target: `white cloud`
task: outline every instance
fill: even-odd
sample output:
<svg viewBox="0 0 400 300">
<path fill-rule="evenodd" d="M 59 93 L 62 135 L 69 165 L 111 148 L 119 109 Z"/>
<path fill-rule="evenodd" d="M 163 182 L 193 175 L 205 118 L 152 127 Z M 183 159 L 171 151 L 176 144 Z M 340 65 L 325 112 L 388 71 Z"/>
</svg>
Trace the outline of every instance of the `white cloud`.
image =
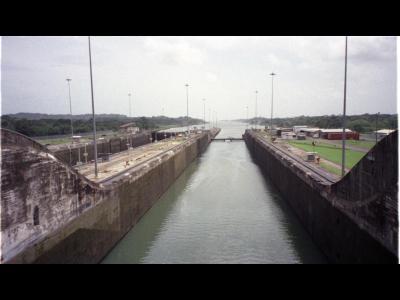
<svg viewBox="0 0 400 300">
<path fill-rule="evenodd" d="M 149 37 L 144 40 L 144 45 L 149 54 L 158 59 L 162 62 L 167 64 L 174 65 L 182 65 L 186 64 L 199 65 L 203 64 L 204 60 L 204 55 L 200 49 L 196 48 L 191 45 L 186 41 L 169 41 L 165 39 L 158 37 Z"/>
<path fill-rule="evenodd" d="M 274 81 L 277 116 L 316 115 L 340 113 L 343 94 L 344 48 L 345 37 L 179 37 L 92 37 L 96 111 L 110 113 L 126 113 L 128 92 L 134 90 L 135 114 L 148 115 L 159 114 L 162 105 L 167 113 L 174 116 L 185 115 L 185 82 L 190 83 L 191 112 L 200 115 L 202 111 L 201 99 L 206 98 L 211 108 L 218 111 L 221 119 L 228 119 L 244 115 L 244 107 L 249 106 L 249 113 L 254 111 L 254 90 L 259 90 L 259 112 L 264 115 L 269 114 L 271 88 L 269 72 L 273 71 L 278 74 Z M 87 41 L 86 37 L 2 37 L 2 108 L 5 113 L 24 111 L 41 111 L 51 113 L 67 112 L 66 76 L 73 78 L 73 108 L 78 114 L 90 111 L 90 90 Z M 396 37 L 349 37 L 348 86 L 348 104 L 349 114 L 369 112 L 396 112 Z"/>
<path fill-rule="evenodd" d="M 206 75 L 206 79 L 210 82 L 216 82 L 218 80 L 218 76 L 215 74 L 211 72 L 207 72 Z"/>
</svg>

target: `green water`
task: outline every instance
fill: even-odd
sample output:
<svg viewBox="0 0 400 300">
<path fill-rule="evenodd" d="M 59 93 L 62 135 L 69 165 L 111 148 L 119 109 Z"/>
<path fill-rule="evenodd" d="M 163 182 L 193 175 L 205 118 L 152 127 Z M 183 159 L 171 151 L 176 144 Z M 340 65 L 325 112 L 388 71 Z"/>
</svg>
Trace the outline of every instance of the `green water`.
<svg viewBox="0 0 400 300">
<path fill-rule="evenodd" d="M 261 171 L 252 159 L 243 141 L 231 142 L 216 142 L 211 143 L 206 152 L 192 163 L 160 199 L 141 219 L 138 223 L 116 246 L 103 261 L 103 263 L 326 263 L 325 258 L 313 243 L 282 197 L 271 183 L 263 177 Z M 240 137 L 247 125 L 234 123 L 220 122 L 222 130 L 218 137 Z"/>
</svg>

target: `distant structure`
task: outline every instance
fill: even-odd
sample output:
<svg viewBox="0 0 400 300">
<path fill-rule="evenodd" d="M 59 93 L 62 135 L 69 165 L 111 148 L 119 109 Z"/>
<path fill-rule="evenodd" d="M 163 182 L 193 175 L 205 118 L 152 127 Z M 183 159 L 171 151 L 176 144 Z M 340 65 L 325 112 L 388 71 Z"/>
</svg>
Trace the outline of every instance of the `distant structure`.
<svg viewBox="0 0 400 300">
<path fill-rule="evenodd" d="M 137 127 L 135 122 L 132 122 L 124 124 L 119 127 L 119 131 L 122 133 L 135 134 L 140 132 L 140 131 L 139 127 Z"/>
<path fill-rule="evenodd" d="M 341 128 L 337 129 L 321 129 L 320 132 L 320 138 L 322 138 L 330 140 L 340 140 L 342 139 L 343 129 Z M 348 139 L 359 140 L 359 134 L 358 132 L 354 132 L 348 129 L 345 130 L 346 135 L 345 138 Z"/>
<path fill-rule="evenodd" d="M 386 136 L 395 131 L 396 130 L 386 129 L 383 129 L 375 131 L 374 132 L 379 140 L 380 139 L 381 139 Z"/>
<path fill-rule="evenodd" d="M 304 125 L 295 125 L 297 126 L 293 126 L 293 132 L 297 134 L 298 133 L 300 133 L 302 129 L 308 128 L 308 126 Z"/>
<path fill-rule="evenodd" d="M 72 136 L 72 142 L 75 143 L 80 143 L 82 138 L 83 137 L 79 135 L 76 135 Z"/>
</svg>

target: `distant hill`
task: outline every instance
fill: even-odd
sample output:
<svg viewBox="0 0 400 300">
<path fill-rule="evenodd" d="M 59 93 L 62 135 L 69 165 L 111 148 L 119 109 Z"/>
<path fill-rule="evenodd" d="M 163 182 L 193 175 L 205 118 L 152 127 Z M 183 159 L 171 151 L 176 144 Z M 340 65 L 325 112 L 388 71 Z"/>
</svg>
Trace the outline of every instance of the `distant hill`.
<svg viewBox="0 0 400 300">
<path fill-rule="evenodd" d="M 69 134 L 71 132 L 70 121 L 70 115 L 55 115 L 32 113 L 19 113 L 15 114 L 3 115 L 1 118 L 1 127 L 19 132 L 30 137 L 44 136 L 61 135 Z M 117 131 L 121 125 L 130 122 L 135 122 L 138 127 L 142 129 L 157 129 L 174 126 L 179 127 L 186 125 L 186 117 L 170 118 L 165 116 L 143 117 L 138 117 L 130 118 L 124 115 L 116 114 L 98 114 L 96 117 L 96 127 L 98 131 Z M 82 115 L 73 115 L 73 121 L 74 133 L 78 134 L 92 131 L 92 114 L 84 114 Z M 202 124 L 204 120 L 189 118 L 189 125 L 193 125 Z"/>
<path fill-rule="evenodd" d="M 397 114 L 379 114 L 378 119 L 376 114 L 363 114 L 361 115 L 350 115 L 346 117 L 346 127 L 357 132 L 364 133 L 375 131 L 375 129 L 397 129 L 398 127 L 398 118 Z M 286 127 L 292 127 L 296 125 L 304 125 L 322 128 L 342 128 L 342 115 L 325 115 L 323 116 L 302 116 L 287 118 L 273 118 L 273 126 Z M 252 118 L 248 120 L 242 119 L 239 121 L 266 126 L 270 124 L 270 118 L 262 118 L 260 117 L 256 119 Z"/>
<path fill-rule="evenodd" d="M 53 114 L 31 113 L 26 113 L 22 112 L 20 113 L 3 115 L 2 117 L 7 116 L 17 119 L 35 120 L 46 119 L 70 119 L 70 115 L 68 114 Z M 96 114 L 96 119 L 103 120 L 110 119 L 114 120 L 119 119 L 127 119 L 129 118 L 125 115 L 119 114 Z M 80 115 L 74 115 L 72 116 L 73 120 L 89 120 L 92 118 L 92 114 L 82 114 Z"/>
</svg>

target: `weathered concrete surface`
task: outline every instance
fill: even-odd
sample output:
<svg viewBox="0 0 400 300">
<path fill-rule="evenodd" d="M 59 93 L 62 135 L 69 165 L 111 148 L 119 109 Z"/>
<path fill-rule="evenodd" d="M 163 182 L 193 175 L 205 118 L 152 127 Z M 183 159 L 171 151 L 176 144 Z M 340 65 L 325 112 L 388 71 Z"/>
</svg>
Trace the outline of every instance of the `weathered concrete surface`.
<svg viewBox="0 0 400 300">
<path fill-rule="evenodd" d="M 106 138 L 102 140 L 97 140 L 98 155 L 105 153 L 118 153 L 124 151 L 128 149 L 128 142 L 134 147 L 138 147 L 150 143 L 151 137 L 151 133 L 146 131 L 138 134 L 121 136 L 121 137 Z M 85 148 L 85 143 L 78 143 L 70 145 L 72 144 L 53 145 L 48 147 L 49 150 L 53 152 L 56 157 L 61 160 L 70 165 L 74 165 L 78 162 L 80 156 L 80 161 L 84 163 L 85 161 L 84 153 L 86 148 L 87 154 L 88 152 L 87 159 L 88 162 L 94 159 L 93 143 L 88 143 Z"/>
<path fill-rule="evenodd" d="M 2 170 L 1 227 L 1 263 L 98 263 L 107 253 L 137 222 L 144 213 L 151 207 L 182 172 L 207 146 L 217 131 L 206 132 L 184 143 L 179 147 L 149 162 L 144 166 L 127 170 L 121 179 L 99 184 L 93 182 L 78 173 L 64 162 L 51 154 L 47 148 L 20 134 L 2 129 Z"/>
<path fill-rule="evenodd" d="M 367 156 L 342 180 L 336 184 L 323 184 L 313 179 L 312 174 L 308 174 L 262 142 L 258 136 L 250 131 L 246 131 L 244 139 L 254 159 L 287 200 L 314 241 L 324 253 L 330 262 L 337 263 L 398 263 L 397 246 L 397 234 L 398 230 L 397 213 L 397 136 L 388 137 L 388 141 L 378 144 L 373 150 L 376 158 L 382 164 L 373 164 L 366 162 Z M 389 160 L 389 164 L 383 163 L 383 157 Z M 371 183 L 372 177 L 375 177 L 376 183 Z M 381 238 L 377 239 L 377 233 L 381 234 Z M 377 173 L 382 176 L 376 177 Z"/>
<path fill-rule="evenodd" d="M 353 220 L 371 234 L 375 239 L 379 241 L 389 250 L 395 255 L 398 255 L 398 132 L 396 131 L 379 141 L 368 153 L 343 179 L 332 186 L 332 191 L 335 195 L 335 202 L 340 204 Z"/>
</svg>

